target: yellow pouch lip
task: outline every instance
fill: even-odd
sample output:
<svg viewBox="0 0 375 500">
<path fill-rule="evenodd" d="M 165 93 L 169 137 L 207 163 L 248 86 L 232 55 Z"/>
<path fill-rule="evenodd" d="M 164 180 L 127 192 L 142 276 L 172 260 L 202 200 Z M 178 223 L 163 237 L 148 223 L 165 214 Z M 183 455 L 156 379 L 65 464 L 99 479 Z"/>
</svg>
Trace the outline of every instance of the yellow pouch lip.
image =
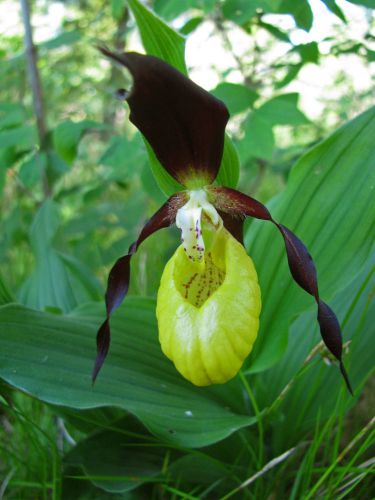
<svg viewBox="0 0 375 500">
<path fill-rule="evenodd" d="M 183 297 L 175 282 L 176 266 L 180 265 L 191 272 L 205 265 L 201 263 L 193 263 L 188 260 L 181 245 L 167 264 L 162 277 L 158 295 L 156 314 L 158 319 L 159 338 L 164 354 L 173 361 L 178 371 L 186 378 L 196 385 L 202 386 L 214 383 L 223 383 L 235 376 L 251 349 L 257 334 L 261 304 L 256 272 L 251 260 L 240 243 L 235 240 L 226 230 L 221 229 L 211 250 L 216 263 L 227 272 L 222 283 L 199 308 Z"/>
</svg>

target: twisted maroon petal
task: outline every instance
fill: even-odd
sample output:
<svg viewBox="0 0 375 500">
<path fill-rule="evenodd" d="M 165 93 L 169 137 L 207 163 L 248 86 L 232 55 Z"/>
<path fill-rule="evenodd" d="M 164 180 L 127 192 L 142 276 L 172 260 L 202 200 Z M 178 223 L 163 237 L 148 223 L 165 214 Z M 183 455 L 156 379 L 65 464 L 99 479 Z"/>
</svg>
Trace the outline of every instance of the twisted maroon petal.
<svg viewBox="0 0 375 500">
<path fill-rule="evenodd" d="M 142 242 L 159 229 L 165 228 L 174 223 L 176 216 L 177 210 L 183 206 L 187 200 L 185 193 L 177 193 L 169 198 L 165 204 L 150 218 L 143 228 L 138 238 L 129 248 L 128 254 L 121 257 L 116 261 L 109 274 L 108 278 L 107 289 L 105 294 L 106 312 L 106 318 L 100 327 L 97 334 L 97 355 L 92 375 L 92 380 L 94 382 L 107 356 L 110 344 L 110 315 L 119 307 L 126 295 L 129 287 L 130 277 L 130 260 Z"/>
<path fill-rule="evenodd" d="M 130 120 L 141 132 L 150 144 L 161 164 L 177 181 L 186 186 L 202 186 L 212 183 L 217 176 L 223 153 L 225 127 L 229 117 L 228 111 L 223 103 L 194 83 L 170 65 L 155 57 L 132 53 L 114 53 L 103 47 L 98 48 L 103 54 L 125 66 L 131 73 L 134 81 L 131 91 L 123 94 L 131 109 Z"/>
<path fill-rule="evenodd" d="M 342 337 L 339 323 L 335 314 L 329 306 L 320 299 L 318 288 L 316 268 L 311 256 L 303 242 L 289 229 L 275 221 L 266 207 L 256 200 L 244 194 L 232 189 L 223 187 L 209 187 L 209 193 L 215 206 L 219 211 L 230 214 L 234 217 L 244 218 L 248 216 L 256 218 L 270 221 L 276 226 L 283 236 L 290 270 L 293 278 L 304 290 L 315 298 L 318 308 L 318 313 L 317 318 L 319 323 L 321 336 L 326 346 L 339 362 L 340 370 L 350 393 L 353 394 L 349 379 L 342 361 Z"/>
</svg>

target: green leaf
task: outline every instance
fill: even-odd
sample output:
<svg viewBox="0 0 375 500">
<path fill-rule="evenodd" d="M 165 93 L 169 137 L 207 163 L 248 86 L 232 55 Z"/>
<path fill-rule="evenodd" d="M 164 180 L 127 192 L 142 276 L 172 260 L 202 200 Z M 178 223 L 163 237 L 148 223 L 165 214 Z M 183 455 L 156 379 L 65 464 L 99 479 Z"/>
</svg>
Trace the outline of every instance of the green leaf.
<svg viewBox="0 0 375 500">
<path fill-rule="evenodd" d="M 334 414 L 343 413 L 351 406 L 355 404 L 357 398 L 353 398 L 347 393 L 335 362 L 327 363 L 329 359 L 326 353 L 318 352 L 310 360 L 306 368 L 304 362 L 318 342 L 319 337 L 315 323 L 315 312 L 307 312 L 291 325 L 288 348 L 283 359 L 269 371 L 257 376 L 257 400 L 261 407 L 274 400 L 291 380 L 299 374 L 277 410 L 278 422 L 276 435 L 279 449 L 292 446 L 299 441 L 302 435 L 315 427 L 317 419 L 323 420 Z M 344 342 L 349 345 L 344 350 L 344 359 L 356 396 L 358 396 L 364 384 L 374 370 L 375 345 L 373 341 L 375 318 L 375 301 L 370 299 L 374 295 L 375 253 L 374 251 L 365 266 L 364 271 L 349 284 L 345 289 L 338 293 L 332 303 L 333 308 L 337 311 L 341 320 L 344 324 Z M 335 407 L 341 395 L 344 403 L 339 410 Z"/>
<path fill-rule="evenodd" d="M 188 35 L 194 31 L 205 19 L 203 16 L 197 16 L 190 19 L 180 28 L 179 32 L 185 36 Z"/>
<path fill-rule="evenodd" d="M 298 64 L 294 64 L 287 66 L 287 71 L 285 75 L 280 81 L 276 82 L 275 89 L 279 89 L 287 85 L 293 80 L 296 78 L 299 73 L 299 72 L 303 66 L 303 63 L 296 63 Z"/>
<path fill-rule="evenodd" d="M 375 62 L 375 50 L 372 50 L 366 47 L 366 57 L 369 63 L 374 62 Z"/>
<path fill-rule="evenodd" d="M 313 63 L 317 64 L 319 61 L 319 57 L 320 55 L 318 45 L 316 42 L 311 42 L 306 44 L 301 44 L 295 47 L 294 51 L 295 49 L 300 54 L 303 64 L 309 63 Z"/>
<path fill-rule="evenodd" d="M 300 125 L 309 123 L 309 121 L 303 113 L 298 108 L 298 103 L 299 93 L 289 93 L 277 96 L 267 101 L 255 111 L 256 115 L 269 124 L 269 126 L 280 125 Z"/>
<path fill-rule="evenodd" d="M 150 164 L 151 169 L 157 183 L 163 193 L 168 197 L 177 192 L 186 189 L 182 185 L 177 182 L 162 166 L 156 157 L 154 152 L 150 145 L 145 141 L 145 143 L 149 158 Z"/>
<path fill-rule="evenodd" d="M 279 40 L 287 43 L 291 43 L 290 39 L 287 33 L 283 31 L 277 27 L 269 23 L 267 23 L 260 19 L 258 22 L 258 25 L 266 30 Z"/>
<path fill-rule="evenodd" d="M 70 164 L 74 161 L 77 155 L 79 143 L 84 134 L 90 129 L 94 128 L 96 129 L 105 127 L 104 126 L 93 121 L 88 120 L 84 120 L 80 122 L 74 122 L 70 120 L 67 120 L 60 123 L 53 131 L 53 142 L 56 150 L 63 160 Z"/>
<path fill-rule="evenodd" d="M 291 14 L 294 18 L 297 26 L 302 29 L 309 31 L 312 26 L 313 18 L 313 13 L 309 4 L 307 0 L 297 0 L 299 1 L 291 0 L 281 0 L 278 10 L 279 13 Z"/>
<path fill-rule="evenodd" d="M 375 172 L 373 167 L 375 124 L 375 108 L 372 108 L 339 129 L 334 134 L 311 150 L 300 159 L 292 170 L 286 191 L 270 203 L 271 212 L 276 220 L 287 226 L 304 241 L 315 261 L 318 272 L 320 296 L 328 302 L 336 292 L 346 286 L 361 270 L 368 257 L 375 239 L 375 205 L 372 201 L 375 187 Z M 257 221 L 252 224 L 247 240 L 247 246 L 256 263 L 261 283 L 263 306 L 260 331 L 251 360 L 250 370 L 254 372 L 264 370 L 278 360 L 286 348 L 288 325 L 293 318 L 308 308 L 314 308 L 313 300 L 292 281 L 286 262 L 284 246 L 279 236 L 269 224 Z"/>
<path fill-rule="evenodd" d="M 143 440 L 139 437 L 132 435 L 132 423 L 128 417 L 112 425 L 119 431 L 107 430 L 97 432 L 80 442 L 68 454 L 64 459 L 65 465 L 82 466 L 88 478 L 98 487 L 106 491 L 114 493 L 120 493 L 132 490 L 145 482 L 149 482 L 152 478 L 161 473 L 166 451 L 163 447 L 151 447 L 149 440 Z"/>
<path fill-rule="evenodd" d="M 128 4 L 135 18 L 141 36 L 142 42 L 147 54 L 156 56 L 167 62 L 185 74 L 187 73 L 184 54 L 185 52 L 185 38 L 171 28 L 140 2 L 137 0 L 128 0 Z"/>
<path fill-rule="evenodd" d="M 180 0 L 177 2 L 174 0 L 155 0 L 153 5 L 154 11 L 168 21 L 173 21 L 174 19 L 190 9 L 199 7 L 201 2 L 198 0 Z"/>
<path fill-rule="evenodd" d="M 34 153 L 21 164 L 19 172 L 19 178 L 22 184 L 28 188 L 34 187 L 40 181 L 42 173 L 46 170 L 47 164 L 47 157 L 46 153 L 41 153 L 37 152 L 39 153 Z"/>
<path fill-rule="evenodd" d="M 334 14 L 345 23 L 347 22 L 347 21 L 343 12 L 339 6 L 337 4 L 335 0 L 321 0 L 332 13 Z"/>
<path fill-rule="evenodd" d="M 105 174 L 106 179 L 124 181 L 128 180 L 136 173 L 141 171 L 142 165 L 146 163 L 147 159 L 146 151 L 140 135 L 138 132 L 131 140 L 124 136 L 116 136 L 112 137 L 109 146 L 98 162 L 110 168 L 106 169 Z"/>
<path fill-rule="evenodd" d="M 0 129 L 11 127 L 22 124 L 26 119 L 26 115 L 24 107 L 20 104 L 16 103 L 8 103 L 2 102 L 4 103 L 0 103 Z"/>
<path fill-rule="evenodd" d="M 16 147 L 18 150 L 25 149 L 30 149 L 34 147 L 37 143 L 37 133 L 35 127 L 27 125 L 22 126 L 0 131 L 0 148 Z"/>
<path fill-rule="evenodd" d="M 246 110 L 251 107 L 258 97 L 258 94 L 254 91 L 243 85 L 225 82 L 222 82 L 210 92 L 219 99 L 221 99 L 226 105 L 231 115 L 234 115 L 241 112 Z"/>
<path fill-rule="evenodd" d="M 42 309 L 51 308 L 69 311 L 81 303 L 90 300 L 99 298 L 98 286 L 94 289 L 91 277 L 87 278 L 87 272 L 81 264 L 73 263 L 72 259 L 61 254 L 53 248 L 53 239 L 60 225 L 59 207 L 49 198 L 40 208 L 36 215 L 30 231 L 30 240 L 36 261 L 35 268 L 22 286 L 19 292 L 19 298 L 22 303 L 34 308 Z"/>
<path fill-rule="evenodd" d="M 126 6 L 126 0 L 111 0 L 111 9 L 112 15 L 115 20 L 120 21 L 124 15 L 125 10 Z"/>
<path fill-rule="evenodd" d="M 240 165 L 238 153 L 236 148 L 230 138 L 225 134 L 223 157 L 216 181 L 218 185 L 235 188 L 237 186 L 239 178 Z"/>
<path fill-rule="evenodd" d="M 41 48 L 49 50 L 59 48 L 63 46 L 68 46 L 73 44 L 80 40 L 82 36 L 80 30 L 76 29 L 69 31 L 65 31 L 55 37 L 40 44 L 39 43 L 39 48 Z"/>
<path fill-rule="evenodd" d="M 375 9 L 375 0 L 346 0 L 349 1 L 351 3 L 358 5 L 360 5 L 366 7 L 370 9 Z"/>
<path fill-rule="evenodd" d="M 246 163 L 249 159 L 253 157 L 269 160 L 272 158 L 275 145 L 275 141 L 272 129 L 272 125 L 268 120 L 263 118 L 262 114 L 255 111 L 250 114 L 245 123 L 244 130 L 245 134 L 243 139 L 237 143 L 239 154 L 241 159 L 241 163 Z"/>
<path fill-rule="evenodd" d="M 16 301 L 15 300 L 13 296 L 9 290 L 6 284 L 2 275 L 1 273 L 0 276 L 0 306 Z"/>
<path fill-rule="evenodd" d="M 240 25 L 241 25 L 248 21 L 252 17 L 256 14 L 257 8 L 257 2 L 253 0 L 225 0 L 225 1 L 222 7 L 222 10 L 224 17 Z"/>
<path fill-rule="evenodd" d="M 104 308 L 98 307 L 97 303 L 83 307 L 70 317 L 53 315 L 31 310 L 18 305 L 0 307 L 0 377 L 10 384 L 49 403 L 79 409 L 115 406 L 127 410 L 143 422 L 149 430 L 160 438 L 178 445 L 192 447 L 203 446 L 219 441 L 238 429 L 255 423 L 255 418 L 248 415 L 236 392 L 235 399 L 233 389 L 238 385 L 238 380 L 221 387 L 198 388 L 183 379 L 177 372 L 170 361 L 162 354 L 158 340 L 155 316 L 155 303 L 152 299 L 129 298 L 112 319 L 112 348 L 94 388 L 91 382 L 91 372 L 95 355 L 95 336 L 97 328 L 104 316 Z"/>
</svg>

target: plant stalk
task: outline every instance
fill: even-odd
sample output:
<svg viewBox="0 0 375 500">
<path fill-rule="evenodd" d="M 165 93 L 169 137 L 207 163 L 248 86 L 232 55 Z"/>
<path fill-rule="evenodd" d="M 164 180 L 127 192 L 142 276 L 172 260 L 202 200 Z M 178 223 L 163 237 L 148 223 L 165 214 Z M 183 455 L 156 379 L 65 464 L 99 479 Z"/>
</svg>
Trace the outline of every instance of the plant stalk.
<svg viewBox="0 0 375 500">
<path fill-rule="evenodd" d="M 26 55 L 28 70 L 28 74 L 31 87 L 33 104 L 37 127 L 39 143 L 39 150 L 38 155 L 46 150 L 46 132 L 45 115 L 43 103 L 41 82 L 37 62 L 37 53 L 36 48 L 33 42 L 33 37 L 31 21 L 31 15 L 28 0 L 20 0 L 24 30 L 25 51 Z M 46 198 L 52 193 L 48 181 L 47 174 L 43 168 L 42 175 L 43 191 Z M 41 169 L 42 167 L 42 161 L 40 161 Z"/>
</svg>

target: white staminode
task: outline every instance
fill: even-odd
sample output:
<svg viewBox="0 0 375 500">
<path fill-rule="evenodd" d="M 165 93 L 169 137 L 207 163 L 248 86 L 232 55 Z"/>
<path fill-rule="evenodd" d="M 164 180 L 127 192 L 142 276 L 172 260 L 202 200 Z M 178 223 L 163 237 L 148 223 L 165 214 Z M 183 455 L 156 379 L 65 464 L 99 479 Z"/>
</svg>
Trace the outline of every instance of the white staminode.
<svg viewBox="0 0 375 500">
<path fill-rule="evenodd" d="M 201 262 L 204 256 L 205 246 L 202 231 L 202 216 L 206 216 L 206 220 L 212 224 L 215 228 L 219 229 L 222 225 L 222 220 L 215 208 L 207 199 L 206 193 L 203 189 L 189 191 L 189 201 L 177 211 L 176 220 L 177 227 L 181 229 L 183 246 L 186 253 L 190 260 Z"/>
</svg>

